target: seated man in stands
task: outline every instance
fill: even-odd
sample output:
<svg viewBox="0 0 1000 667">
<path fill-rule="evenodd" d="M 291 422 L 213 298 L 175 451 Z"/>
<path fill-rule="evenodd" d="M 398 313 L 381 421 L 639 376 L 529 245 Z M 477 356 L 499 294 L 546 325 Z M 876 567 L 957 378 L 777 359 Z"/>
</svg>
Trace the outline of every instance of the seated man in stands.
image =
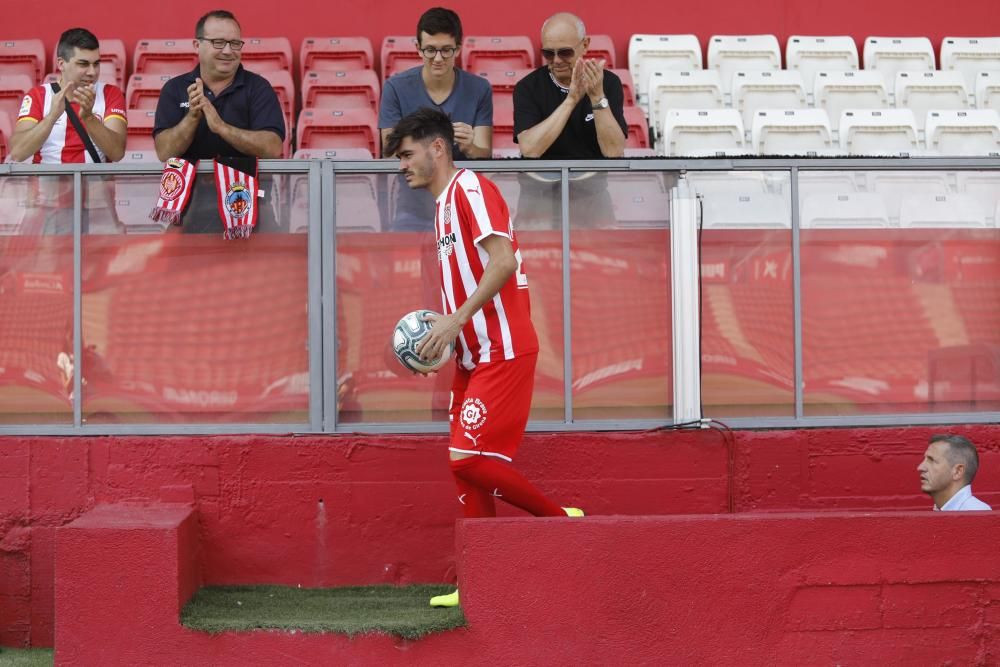
<svg viewBox="0 0 1000 667">
<path fill-rule="evenodd" d="M 934 511 L 960 511 L 991 510 L 990 506 L 973 496 L 971 485 L 979 466 L 978 454 L 974 445 L 966 437 L 955 435 L 933 435 L 923 460 L 917 469 L 920 474 L 921 490 L 931 496 L 935 504 Z"/>
<path fill-rule="evenodd" d="M 17 162 L 30 159 L 33 163 L 88 163 L 121 160 L 124 155 L 126 140 L 125 96 L 117 86 L 99 80 L 100 68 L 99 42 L 93 33 L 83 28 L 73 28 L 61 34 L 56 51 L 56 63 L 59 74 L 59 82 L 33 87 L 23 98 L 14 132 L 11 137 L 11 160 Z M 33 209 L 45 216 L 45 232 L 72 233 L 73 205 L 71 179 L 60 177 L 39 177 Z M 111 204 L 113 200 L 107 183 L 95 178 L 89 178 L 84 196 L 84 205 L 90 210 L 86 222 L 96 223 L 98 218 L 107 220 L 117 227 Z"/>
<path fill-rule="evenodd" d="M 282 154 L 286 127 L 281 106 L 273 87 L 264 77 L 244 69 L 241 63 L 243 42 L 239 23 L 231 11 L 215 10 L 204 15 L 196 23 L 193 46 L 198 52 L 199 64 L 194 70 L 170 79 L 163 87 L 157 105 L 153 132 L 157 157 L 163 161 L 175 156 L 190 161 L 222 157 L 280 158 Z M 220 230 L 214 189 L 207 184 L 196 188 L 184 224 L 184 232 L 207 232 Z M 273 218 L 270 206 L 261 206 L 261 224 L 265 226 Z"/>
<path fill-rule="evenodd" d="M 604 69 L 605 61 L 583 58 L 590 43 L 583 21 L 573 14 L 562 12 L 552 16 L 543 23 L 541 38 L 542 54 L 546 63 L 519 81 L 513 92 L 515 139 L 524 157 L 557 160 L 623 158 L 628 125 L 623 115 L 624 95 L 621 80 L 613 73 Z M 517 217 L 520 228 L 557 228 L 561 217 L 559 187 L 543 174 L 520 176 L 521 189 Z M 578 227 L 605 225 L 614 218 L 605 175 L 588 172 L 578 176 L 571 185 L 571 203 L 570 220 Z"/>
<path fill-rule="evenodd" d="M 387 139 L 400 119 L 424 107 L 436 108 L 447 114 L 453 123 L 455 137 L 452 152 L 454 160 L 492 157 L 492 136 L 493 112 L 491 87 L 486 79 L 457 68 L 455 64 L 461 47 L 463 33 L 459 16 L 450 9 L 436 7 L 428 10 L 419 18 L 416 29 L 417 48 L 423 56 L 423 64 L 390 77 L 386 82 L 381 98 L 378 122 L 384 154 Z M 431 230 L 434 213 L 434 200 L 424 189 L 413 192 L 399 176 L 396 207 L 392 228 L 398 230 Z"/>
</svg>

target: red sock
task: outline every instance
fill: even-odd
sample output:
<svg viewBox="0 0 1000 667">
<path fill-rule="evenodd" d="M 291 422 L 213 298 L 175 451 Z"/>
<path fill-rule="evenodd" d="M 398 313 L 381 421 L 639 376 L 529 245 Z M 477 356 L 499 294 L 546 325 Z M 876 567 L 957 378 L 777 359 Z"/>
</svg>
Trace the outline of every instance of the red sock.
<svg viewBox="0 0 1000 667">
<path fill-rule="evenodd" d="M 459 501 L 462 505 L 463 514 L 465 518 L 481 518 L 496 517 L 496 512 L 494 498 L 490 493 L 463 480 L 456 476 L 455 479 L 459 494 Z"/>
<path fill-rule="evenodd" d="M 553 503 L 540 493 L 532 484 L 509 465 L 502 463 L 491 457 L 483 456 L 471 456 L 466 458 L 450 461 L 453 474 L 459 482 L 463 481 L 494 497 L 497 497 L 536 516 L 567 516 L 561 507 Z"/>
</svg>

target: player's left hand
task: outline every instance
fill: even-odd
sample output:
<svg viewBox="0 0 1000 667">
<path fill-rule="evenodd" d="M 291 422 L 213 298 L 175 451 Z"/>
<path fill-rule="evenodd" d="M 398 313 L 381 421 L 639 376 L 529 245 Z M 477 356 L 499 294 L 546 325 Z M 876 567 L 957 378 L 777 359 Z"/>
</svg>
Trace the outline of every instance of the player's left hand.
<svg viewBox="0 0 1000 667">
<path fill-rule="evenodd" d="M 472 126 L 466 123 L 456 122 L 453 125 L 455 142 L 463 154 L 468 154 L 473 145 L 474 132 Z"/>
<path fill-rule="evenodd" d="M 207 122 L 208 127 L 213 133 L 220 134 L 225 124 L 214 105 L 207 97 L 203 97 L 199 108 L 202 112 Z"/>
<path fill-rule="evenodd" d="M 462 327 L 459 319 L 455 314 L 441 315 L 431 313 L 424 316 L 424 320 L 431 324 L 431 331 L 415 348 L 420 357 L 426 361 L 437 360 L 456 339 Z"/>
<path fill-rule="evenodd" d="M 581 81 L 587 94 L 593 102 L 597 102 L 604 96 L 603 83 L 603 72 L 605 64 L 604 59 L 580 59 L 583 62 L 581 74 Z"/>
<path fill-rule="evenodd" d="M 86 120 L 93 116 L 93 109 L 96 97 L 96 93 L 93 84 L 89 85 L 76 87 L 73 91 L 71 101 L 79 105 L 80 109 L 79 115 L 81 120 Z"/>
</svg>

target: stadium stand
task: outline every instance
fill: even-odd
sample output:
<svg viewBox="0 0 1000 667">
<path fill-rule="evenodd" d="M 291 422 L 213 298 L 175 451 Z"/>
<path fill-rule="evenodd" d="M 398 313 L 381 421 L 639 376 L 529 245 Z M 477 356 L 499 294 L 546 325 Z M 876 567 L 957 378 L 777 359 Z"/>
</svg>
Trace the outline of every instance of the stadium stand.
<svg viewBox="0 0 1000 667">
<path fill-rule="evenodd" d="M 489 68 L 485 70 L 475 72 L 479 75 L 487 79 L 491 86 L 494 105 L 512 103 L 512 97 L 515 84 L 531 72 L 531 69 L 523 69 L 509 70 Z"/>
<path fill-rule="evenodd" d="M 799 171 L 799 195 L 801 200 L 808 196 L 816 194 L 830 194 L 851 193 L 859 191 L 859 181 L 865 177 L 863 171 L 859 176 L 856 172 L 840 171 Z"/>
<path fill-rule="evenodd" d="M 963 110 L 969 107 L 969 95 L 966 89 L 964 76 L 958 72 L 943 72 L 939 71 L 917 72 L 898 72 L 895 81 L 895 104 L 897 108 L 907 108 L 913 111 L 917 125 L 922 135 L 926 123 L 927 115 L 930 110 Z"/>
<path fill-rule="evenodd" d="M 992 212 L 1000 202 L 1000 173 L 994 172 L 958 172 L 956 176 L 956 188 L 958 192 L 970 195 L 976 198 L 987 212 Z M 1000 220 L 993 219 L 994 226 L 1000 226 Z"/>
<path fill-rule="evenodd" d="M 510 70 L 523 69 L 534 69 L 536 65 L 536 54 L 530 38 L 523 35 L 505 36 L 489 35 L 465 36 L 459 56 L 462 67 L 471 72 L 480 72 L 490 69 Z"/>
<path fill-rule="evenodd" d="M 616 69 L 616 52 L 613 40 L 610 35 L 597 34 L 595 35 L 588 35 L 590 42 L 587 50 L 584 54 L 585 58 L 605 59 L 605 69 Z"/>
<path fill-rule="evenodd" d="M 719 73 L 714 70 L 697 70 L 687 71 L 665 70 L 661 71 L 657 70 L 650 74 L 648 89 L 648 101 L 649 117 L 653 119 L 654 128 L 658 133 L 662 131 L 664 113 L 669 109 L 718 109 L 724 107 L 724 96 Z"/>
<path fill-rule="evenodd" d="M 377 139 L 379 135 L 377 127 L 377 116 L 372 109 L 325 109 L 305 109 L 300 112 L 297 127 L 298 149 L 328 148 L 365 148 L 374 155 L 378 149 Z"/>
<path fill-rule="evenodd" d="M 986 212 L 974 196 L 962 194 L 950 193 L 946 194 L 928 194 L 912 195 L 902 200 L 900 211 L 900 225 L 904 228 L 965 228 L 986 226 Z"/>
<path fill-rule="evenodd" d="M 383 39 L 380 52 L 380 61 L 383 81 L 400 72 L 422 64 L 422 56 L 416 49 L 415 38 L 411 35 L 390 35 Z"/>
<path fill-rule="evenodd" d="M 884 37 L 868 37 L 865 41 L 863 56 L 865 70 L 873 70 L 881 73 L 887 85 L 891 86 L 898 72 L 903 71 L 929 71 L 935 69 L 935 56 L 930 40 L 925 37 L 906 37 L 902 38 Z"/>
<path fill-rule="evenodd" d="M 811 228 L 818 229 L 885 228 L 891 225 L 884 200 L 877 194 L 865 192 L 819 192 L 803 196 L 800 217 L 800 222 L 803 229 Z"/>
<path fill-rule="evenodd" d="M 739 71 L 734 73 L 732 87 L 732 107 L 741 112 L 745 126 L 751 126 L 757 109 L 801 109 L 807 106 L 807 97 L 802 77 L 798 72 L 783 70 L 777 71 Z"/>
<path fill-rule="evenodd" d="M 22 101 L 26 93 L 35 85 L 29 76 L 22 74 L 0 75 L 0 115 L 8 120 L 10 129 L 13 127 L 19 114 Z"/>
<path fill-rule="evenodd" d="M 883 110 L 847 110 L 842 115 L 840 125 L 840 138 L 841 148 L 850 155 L 868 156 L 909 154 L 919 150 L 918 130 L 913 112 L 908 109 L 885 109 Z"/>
<path fill-rule="evenodd" d="M 660 150 L 660 154 L 668 156 L 707 156 L 744 153 L 744 128 L 740 113 L 732 109 L 701 110 L 667 109 L 664 115 Z"/>
<path fill-rule="evenodd" d="M 294 159 L 319 159 L 342 160 L 368 160 L 373 158 L 372 154 L 369 150 L 362 148 L 344 148 L 340 149 L 301 149 L 296 151 L 294 155 Z M 341 177 L 347 174 L 343 174 L 337 177 Z"/>
<path fill-rule="evenodd" d="M 633 148 L 648 148 L 650 145 L 650 133 L 645 113 L 639 107 L 631 106 L 625 106 L 623 109 L 623 114 L 626 121 L 628 130 L 626 138 L 626 146 Z"/>
<path fill-rule="evenodd" d="M 289 70 L 264 70 L 259 73 L 271 83 L 281 106 L 285 119 L 285 125 L 286 129 L 284 145 L 284 157 L 290 157 L 291 132 L 296 96 L 295 87 Z"/>
<path fill-rule="evenodd" d="M 1000 156 L 1000 113 L 993 109 L 976 109 L 972 110 L 930 111 L 927 115 L 926 127 L 925 131 L 927 148 L 941 155 L 956 156 Z"/>
<path fill-rule="evenodd" d="M 0 163 L 4 162 L 9 151 L 9 141 L 12 131 L 11 121 L 6 114 L 0 114 Z"/>
<path fill-rule="evenodd" d="M 519 149 L 518 145 L 514 140 L 514 118 L 512 101 L 510 102 L 499 101 L 495 100 L 494 105 L 493 129 L 492 142 L 494 151 L 499 150 Z"/>
<path fill-rule="evenodd" d="M 654 71 L 682 70 L 699 70 L 703 68 L 701 45 L 696 35 L 635 34 L 630 38 L 628 54 L 628 66 L 636 86 L 637 103 L 649 113 L 647 96 L 649 91 L 649 78 Z"/>
<path fill-rule="evenodd" d="M 637 102 L 635 88 L 635 84 L 631 72 L 627 69 L 611 69 L 612 73 L 618 76 L 622 85 L 624 97 L 624 106 L 636 106 Z"/>
<path fill-rule="evenodd" d="M 149 109 L 131 109 L 126 112 L 128 125 L 126 151 L 155 151 L 155 146 L 153 138 L 153 132 L 155 116 L 155 110 Z"/>
<path fill-rule="evenodd" d="M 978 75 L 985 71 L 1000 71 L 1000 37 L 983 37 L 979 38 L 961 37 L 947 37 L 942 41 L 940 53 L 940 70 L 945 71 L 955 71 L 960 72 L 965 76 L 967 87 L 971 92 L 976 89 Z"/>
<path fill-rule="evenodd" d="M 739 71 L 781 70 L 781 51 L 777 38 L 773 35 L 715 35 L 709 41 L 707 60 L 707 68 L 719 71 L 724 93 L 732 92 L 733 75 Z"/>
<path fill-rule="evenodd" d="M 358 37 L 312 37 L 304 39 L 300 49 L 300 80 L 304 79 L 308 72 L 329 70 L 340 71 L 359 69 L 374 69 L 374 57 L 371 41 L 366 37 Z"/>
<path fill-rule="evenodd" d="M 912 172 L 874 171 L 867 174 L 867 190 L 878 194 L 884 201 L 888 215 L 893 223 L 899 222 L 901 205 L 904 199 L 915 194 L 928 194 L 932 195 L 947 194 L 950 189 L 948 181 L 944 174 L 935 172 Z"/>
<path fill-rule="evenodd" d="M 1000 110 L 1000 71 L 985 71 L 980 73 L 976 79 L 975 94 L 977 108 L 982 109 L 990 108 Z"/>
<path fill-rule="evenodd" d="M 180 38 L 176 39 L 143 39 L 138 42 L 133 55 L 133 74 L 163 74 L 176 75 L 193 69 L 198 63 L 198 54 L 191 46 L 191 38 Z"/>
<path fill-rule="evenodd" d="M 133 74 L 129 79 L 125 94 L 128 109 L 148 109 L 155 110 L 162 88 L 172 76 L 168 74 Z"/>
<path fill-rule="evenodd" d="M 825 111 L 821 109 L 765 109 L 757 111 L 751 122 L 752 145 L 755 151 L 762 155 L 816 155 L 829 154 L 833 148 L 829 119 Z"/>
<path fill-rule="evenodd" d="M 380 98 L 380 84 L 377 74 L 371 70 L 322 70 L 308 72 L 302 80 L 302 102 L 304 108 L 370 108 L 377 112 Z"/>
<path fill-rule="evenodd" d="M 706 171 L 702 172 L 688 172 L 685 177 L 696 193 L 707 196 L 722 193 L 764 193 L 768 191 L 767 185 L 763 173 L 758 172 L 722 171 Z"/>
<path fill-rule="evenodd" d="M 29 39 L 25 40 L 0 40 L 0 75 L 22 74 L 28 76 L 34 85 L 40 82 L 45 71 L 45 48 L 41 39 Z"/>
<path fill-rule="evenodd" d="M 241 57 L 241 61 L 244 66 L 252 71 L 260 73 L 273 70 L 285 70 L 290 73 L 292 69 L 292 48 L 289 40 L 285 37 L 274 37 L 270 38 L 246 38 Z"/>
<path fill-rule="evenodd" d="M 874 109 L 889 108 L 890 102 L 884 79 L 878 72 L 852 71 L 836 71 L 832 72 L 818 72 L 815 79 L 814 106 L 825 110 L 830 118 L 831 128 L 836 134 L 839 130 L 841 117 L 844 111 L 851 109 Z"/>
<path fill-rule="evenodd" d="M 791 217 L 786 196 L 770 193 L 723 193 L 719 192 L 703 198 L 703 228 L 708 229 L 791 229 Z"/>
<path fill-rule="evenodd" d="M 859 59 L 857 47 L 853 38 L 849 36 L 790 36 L 786 44 L 786 68 L 801 74 L 807 92 L 811 98 L 814 88 L 816 72 L 823 71 L 859 70 Z"/>
</svg>

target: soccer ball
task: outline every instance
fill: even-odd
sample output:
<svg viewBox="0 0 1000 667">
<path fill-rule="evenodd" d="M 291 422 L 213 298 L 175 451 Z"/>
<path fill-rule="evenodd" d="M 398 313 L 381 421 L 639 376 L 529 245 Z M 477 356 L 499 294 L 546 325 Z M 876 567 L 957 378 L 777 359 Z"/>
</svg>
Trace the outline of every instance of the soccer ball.
<svg viewBox="0 0 1000 667">
<path fill-rule="evenodd" d="M 428 310 L 418 310 L 409 313 L 399 320 L 392 333 L 392 343 L 393 351 L 397 359 L 406 369 L 420 373 L 428 373 L 440 369 L 451 358 L 454 344 L 450 344 L 448 348 L 440 358 L 434 361 L 425 361 L 416 353 L 416 346 L 431 330 L 431 322 L 424 321 L 423 317 L 428 314 L 438 314 Z"/>
</svg>

